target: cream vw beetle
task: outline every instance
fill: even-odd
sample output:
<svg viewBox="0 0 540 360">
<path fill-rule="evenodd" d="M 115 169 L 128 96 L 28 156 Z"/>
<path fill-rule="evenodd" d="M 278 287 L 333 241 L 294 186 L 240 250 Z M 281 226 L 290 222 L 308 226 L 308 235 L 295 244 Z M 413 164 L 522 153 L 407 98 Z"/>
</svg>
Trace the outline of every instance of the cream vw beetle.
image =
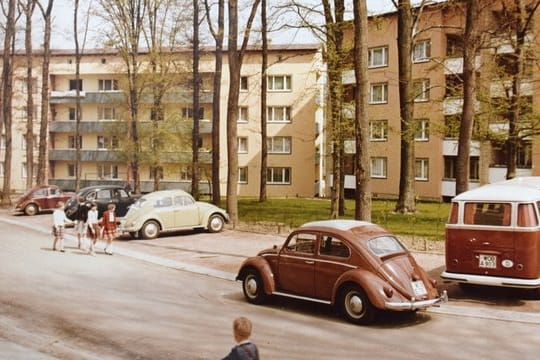
<svg viewBox="0 0 540 360">
<path fill-rule="evenodd" d="M 223 230 L 224 224 L 230 220 L 226 211 L 212 204 L 203 202 L 198 202 L 188 193 L 182 190 L 166 190 L 149 193 L 143 196 L 132 205 L 121 224 L 121 231 L 128 232 L 135 238 L 137 234 L 146 239 L 152 239 L 158 237 L 161 232 L 169 232 L 188 229 L 205 229 L 211 232 L 219 232 Z"/>
</svg>

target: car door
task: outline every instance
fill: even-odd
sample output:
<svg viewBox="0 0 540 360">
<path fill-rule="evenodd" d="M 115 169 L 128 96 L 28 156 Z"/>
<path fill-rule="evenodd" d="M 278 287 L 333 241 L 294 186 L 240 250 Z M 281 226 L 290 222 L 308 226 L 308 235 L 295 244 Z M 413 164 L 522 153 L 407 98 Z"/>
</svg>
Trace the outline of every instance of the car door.
<svg viewBox="0 0 540 360">
<path fill-rule="evenodd" d="M 315 297 L 315 276 L 314 272 L 315 266 L 315 252 L 317 241 L 317 235 L 313 233 L 296 232 L 292 234 L 279 253 L 278 266 L 278 271 L 276 283 L 280 291 L 310 297 Z"/>
<path fill-rule="evenodd" d="M 331 299 L 333 288 L 338 278 L 345 272 L 356 267 L 349 264 L 349 260 L 351 256 L 351 250 L 345 241 L 333 235 L 327 234 L 322 234 L 318 251 L 319 255 L 316 263 L 315 270 L 316 297 L 327 300 Z"/>
<path fill-rule="evenodd" d="M 198 207 L 195 201 L 191 196 L 187 195 L 179 195 L 174 197 L 174 210 L 175 227 L 179 228 L 186 227 L 195 227 L 200 226 L 200 219 Z"/>
<path fill-rule="evenodd" d="M 129 207 L 132 203 L 131 198 L 128 194 L 124 189 L 113 189 L 112 192 L 112 200 L 116 205 L 116 210 L 117 216 L 121 217 L 125 216 L 127 212 Z"/>
<path fill-rule="evenodd" d="M 175 221 L 173 201 L 172 197 L 168 195 L 164 195 L 166 196 L 161 196 L 155 199 L 153 206 L 153 212 L 152 217 L 156 217 L 160 219 L 164 230 L 170 229 L 175 227 Z"/>
</svg>

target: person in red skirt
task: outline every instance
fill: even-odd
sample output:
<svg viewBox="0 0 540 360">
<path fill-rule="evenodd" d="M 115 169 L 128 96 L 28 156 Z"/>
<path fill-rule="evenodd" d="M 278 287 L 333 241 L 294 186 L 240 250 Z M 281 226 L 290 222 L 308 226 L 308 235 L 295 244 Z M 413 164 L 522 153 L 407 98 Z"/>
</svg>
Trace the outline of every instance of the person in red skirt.
<svg viewBox="0 0 540 360">
<path fill-rule="evenodd" d="M 105 254 L 111 255 L 113 254 L 112 249 L 112 243 L 115 238 L 118 237 L 117 216 L 115 210 L 115 205 L 111 203 L 112 204 L 108 204 L 107 210 L 103 214 L 102 218 L 99 221 L 103 228 L 103 237 L 106 242 L 106 245 L 104 250 Z"/>
</svg>

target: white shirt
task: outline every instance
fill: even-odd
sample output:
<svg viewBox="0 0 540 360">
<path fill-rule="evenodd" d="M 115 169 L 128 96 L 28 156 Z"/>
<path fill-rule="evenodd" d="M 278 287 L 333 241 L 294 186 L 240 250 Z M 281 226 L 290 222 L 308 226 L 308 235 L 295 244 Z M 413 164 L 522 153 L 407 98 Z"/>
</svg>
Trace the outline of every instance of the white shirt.
<svg viewBox="0 0 540 360">
<path fill-rule="evenodd" d="M 67 218 L 63 209 L 55 209 L 53 213 L 53 224 L 55 227 L 64 226 L 67 223 L 71 221 Z"/>
<path fill-rule="evenodd" d="M 98 211 L 96 210 L 89 210 L 88 213 L 87 223 L 90 224 L 94 224 L 98 223 Z"/>
</svg>

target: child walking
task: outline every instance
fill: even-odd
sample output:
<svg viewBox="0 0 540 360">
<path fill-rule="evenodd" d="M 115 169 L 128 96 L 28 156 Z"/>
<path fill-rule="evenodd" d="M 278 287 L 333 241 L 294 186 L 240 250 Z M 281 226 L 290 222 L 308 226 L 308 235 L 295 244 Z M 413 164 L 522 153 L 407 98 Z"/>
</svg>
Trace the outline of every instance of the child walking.
<svg viewBox="0 0 540 360">
<path fill-rule="evenodd" d="M 67 217 L 63 209 L 64 207 L 64 202 L 60 201 L 57 204 L 56 208 L 53 213 L 53 234 L 54 238 L 53 247 L 53 251 L 57 251 L 57 243 L 61 252 L 65 252 L 64 245 L 64 231 L 66 223 L 72 223 Z"/>
<path fill-rule="evenodd" d="M 112 204 L 108 204 L 107 210 L 103 213 L 103 217 L 99 220 L 103 227 L 103 236 L 106 242 L 106 245 L 104 250 L 105 254 L 113 255 L 112 248 L 112 243 L 114 239 L 118 236 L 117 221 L 117 216 L 115 210 L 115 204 L 111 203 Z"/>
<path fill-rule="evenodd" d="M 98 220 L 98 215 L 97 204 L 92 203 L 87 215 L 87 225 L 88 229 L 87 234 L 90 240 L 88 251 L 89 255 L 95 256 L 94 248 L 96 243 L 99 238 L 100 230 Z"/>
</svg>

